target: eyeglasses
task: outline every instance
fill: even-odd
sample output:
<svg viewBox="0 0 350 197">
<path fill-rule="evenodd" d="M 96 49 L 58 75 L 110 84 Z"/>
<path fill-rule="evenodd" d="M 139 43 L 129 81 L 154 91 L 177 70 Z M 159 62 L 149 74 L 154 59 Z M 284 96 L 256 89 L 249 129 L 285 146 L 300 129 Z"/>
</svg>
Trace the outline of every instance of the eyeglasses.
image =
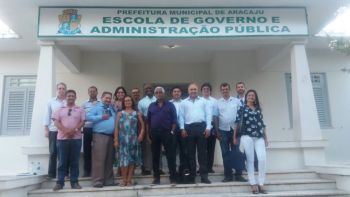
<svg viewBox="0 0 350 197">
<path fill-rule="evenodd" d="M 68 116 L 71 116 L 72 109 L 69 109 L 68 112 Z"/>
</svg>

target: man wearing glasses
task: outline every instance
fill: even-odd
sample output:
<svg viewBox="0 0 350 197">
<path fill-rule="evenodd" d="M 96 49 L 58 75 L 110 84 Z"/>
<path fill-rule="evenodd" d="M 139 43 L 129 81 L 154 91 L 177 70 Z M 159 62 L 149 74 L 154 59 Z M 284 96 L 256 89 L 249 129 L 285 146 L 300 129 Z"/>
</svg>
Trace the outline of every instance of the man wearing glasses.
<svg viewBox="0 0 350 197">
<path fill-rule="evenodd" d="M 81 129 L 84 125 L 85 117 L 85 110 L 79 106 L 75 105 L 76 96 L 76 92 L 73 90 L 67 90 L 65 94 L 66 102 L 67 102 L 66 106 L 60 108 L 53 113 L 52 119 L 54 120 L 54 125 L 58 128 L 57 140 L 58 156 L 59 160 L 58 167 L 58 175 L 57 182 L 53 190 L 56 191 L 62 189 L 64 186 L 64 179 L 66 172 L 66 170 L 69 166 L 70 172 L 70 180 L 72 189 L 82 189 L 78 182 L 79 170 L 79 165 L 80 151 L 82 143 L 81 139 L 82 139 Z"/>
</svg>

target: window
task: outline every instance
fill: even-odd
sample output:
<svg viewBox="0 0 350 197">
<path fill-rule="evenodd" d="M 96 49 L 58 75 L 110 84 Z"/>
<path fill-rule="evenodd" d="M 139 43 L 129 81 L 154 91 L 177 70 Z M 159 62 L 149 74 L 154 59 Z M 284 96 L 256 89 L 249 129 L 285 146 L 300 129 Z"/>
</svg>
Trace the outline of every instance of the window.
<svg viewBox="0 0 350 197">
<path fill-rule="evenodd" d="M 327 87 L 326 74 L 324 73 L 311 73 L 311 78 L 313 89 L 314 97 L 315 99 L 318 116 L 318 118 L 321 129 L 324 129 L 331 128 L 331 121 L 329 105 L 328 92 Z M 291 75 L 290 73 L 286 73 L 287 96 L 288 100 L 289 114 L 290 124 L 292 128 L 293 123 L 292 100 L 292 92 L 291 79 Z"/>
<path fill-rule="evenodd" d="M 31 124 L 32 114 L 34 102 L 36 76 L 9 76 L 5 77 L 4 94 L 1 128 L 1 135 L 29 135 Z"/>
</svg>

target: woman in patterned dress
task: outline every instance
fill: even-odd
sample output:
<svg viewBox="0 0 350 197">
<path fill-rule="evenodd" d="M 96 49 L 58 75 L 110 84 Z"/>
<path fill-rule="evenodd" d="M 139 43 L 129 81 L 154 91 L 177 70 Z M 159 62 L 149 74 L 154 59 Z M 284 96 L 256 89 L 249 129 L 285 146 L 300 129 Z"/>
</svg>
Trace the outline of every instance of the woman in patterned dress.
<svg viewBox="0 0 350 197">
<path fill-rule="evenodd" d="M 116 119 L 116 124 L 114 136 L 114 145 L 119 153 L 119 158 L 117 158 L 117 166 L 121 168 L 122 182 L 121 186 L 129 186 L 133 185 L 132 180 L 135 166 L 142 165 L 141 151 L 141 147 L 140 143 L 143 139 L 144 133 L 144 125 L 141 113 L 134 110 L 134 103 L 133 99 L 129 96 L 125 96 L 125 97 L 122 103 L 122 111 L 118 112 Z M 140 132 L 138 132 L 138 125 L 141 127 Z"/>
<path fill-rule="evenodd" d="M 253 194 L 263 193 L 263 194 L 267 193 L 263 186 L 265 181 L 266 167 L 266 148 L 268 144 L 266 132 L 262 114 L 258 97 L 256 90 L 248 90 L 245 96 L 245 105 L 240 108 L 237 114 L 236 125 L 234 131 L 233 143 L 237 145 L 238 143 L 238 136 L 240 136 L 240 148 L 243 148 L 247 158 L 247 165 L 248 179 L 252 189 Z M 254 174 L 254 150 L 256 151 L 258 160 L 258 168 L 259 172 L 258 181 L 256 181 Z"/>
</svg>

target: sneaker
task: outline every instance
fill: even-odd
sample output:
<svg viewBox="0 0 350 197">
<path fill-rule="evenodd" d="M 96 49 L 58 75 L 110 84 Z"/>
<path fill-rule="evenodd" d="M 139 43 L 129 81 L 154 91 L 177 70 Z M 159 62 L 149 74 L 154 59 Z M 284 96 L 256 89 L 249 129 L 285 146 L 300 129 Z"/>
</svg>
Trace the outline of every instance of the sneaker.
<svg viewBox="0 0 350 197">
<path fill-rule="evenodd" d="M 63 189 L 63 185 L 60 184 L 56 184 L 53 189 L 53 191 L 57 191 Z"/>
<path fill-rule="evenodd" d="M 71 186 L 72 189 L 81 189 L 82 188 L 77 181 L 76 183 L 72 183 Z"/>
</svg>

